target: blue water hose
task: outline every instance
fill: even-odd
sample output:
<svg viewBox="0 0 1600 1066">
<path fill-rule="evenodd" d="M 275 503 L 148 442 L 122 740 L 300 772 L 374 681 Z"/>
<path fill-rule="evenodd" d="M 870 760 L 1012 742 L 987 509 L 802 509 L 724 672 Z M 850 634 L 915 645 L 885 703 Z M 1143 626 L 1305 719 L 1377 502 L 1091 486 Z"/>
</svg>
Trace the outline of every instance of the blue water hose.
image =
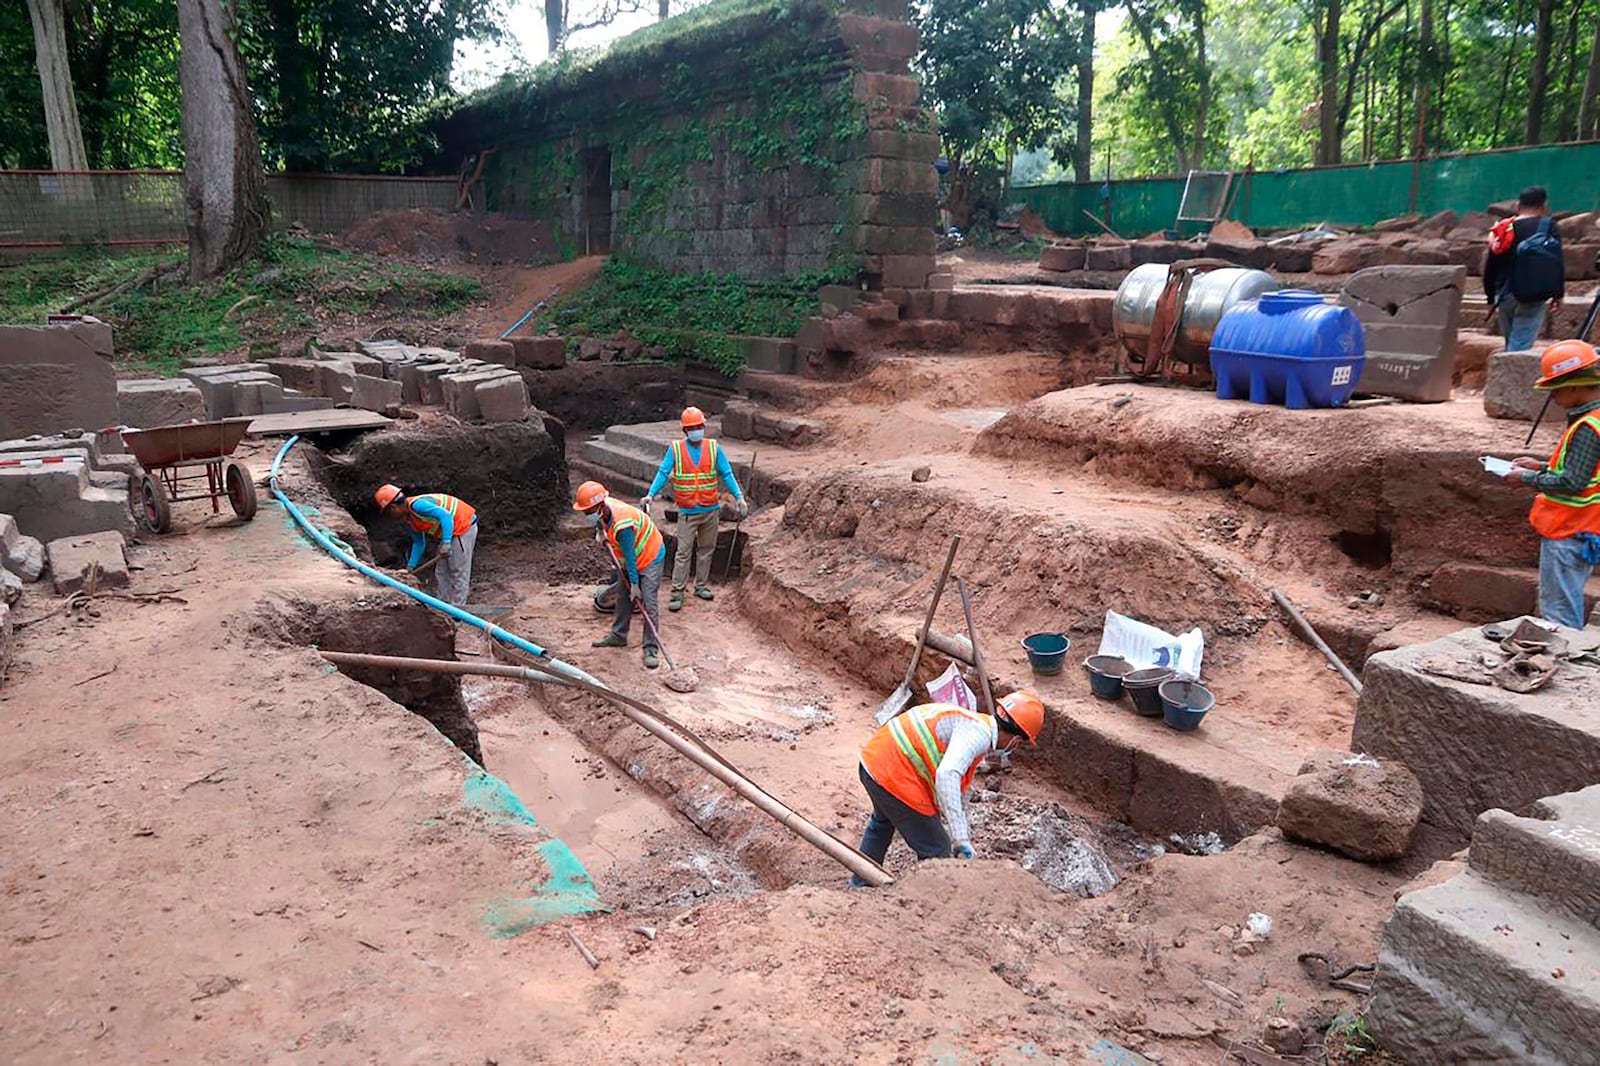
<svg viewBox="0 0 1600 1066">
<path fill-rule="evenodd" d="M 382 584 L 406 595 L 430 608 L 481 630 L 492 640 L 500 640 L 540 660 L 542 666 L 602 688 L 610 687 L 582 670 L 550 656 L 545 649 L 530 641 L 418 589 L 360 561 L 326 531 L 315 526 L 281 489 L 278 482 L 282 461 L 300 438 L 296 435 L 288 439 L 274 458 L 269 477 L 270 491 L 309 538 L 320 547 L 345 565 Z M 550 680 L 559 682 L 559 678 L 553 676 Z"/>
</svg>

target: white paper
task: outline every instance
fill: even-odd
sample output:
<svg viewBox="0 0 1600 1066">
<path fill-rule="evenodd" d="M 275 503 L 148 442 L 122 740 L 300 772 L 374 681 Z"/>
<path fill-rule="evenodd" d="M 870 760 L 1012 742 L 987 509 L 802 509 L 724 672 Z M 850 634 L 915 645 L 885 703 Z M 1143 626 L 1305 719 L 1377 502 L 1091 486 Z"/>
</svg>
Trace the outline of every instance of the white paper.
<svg viewBox="0 0 1600 1066">
<path fill-rule="evenodd" d="M 1489 474 L 1499 477 L 1503 477 L 1515 468 L 1512 462 L 1486 455 L 1480 457 L 1480 462 Z"/>
<path fill-rule="evenodd" d="M 1146 623 L 1108 610 L 1098 654 L 1122 657 L 1138 669 L 1167 667 L 1195 679 L 1200 677 L 1204 644 L 1201 629 L 1195 628 L 1179 636 L 1174 636 Z"/>
<path fill-rule="evenodd" d="M 952 662 L 944 672 L 926 686 L 933 702 L 954 704 L 969 710 L 978 710 L 977 699 L 963 678 L 956 663 Z"/>
</svg>

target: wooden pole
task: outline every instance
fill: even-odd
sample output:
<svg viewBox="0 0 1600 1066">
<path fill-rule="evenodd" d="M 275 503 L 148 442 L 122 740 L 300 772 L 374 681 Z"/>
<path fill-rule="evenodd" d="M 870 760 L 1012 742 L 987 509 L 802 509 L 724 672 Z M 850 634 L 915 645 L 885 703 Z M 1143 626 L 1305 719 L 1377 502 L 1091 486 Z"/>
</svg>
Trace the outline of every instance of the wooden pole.
<svg viewBox="0 0 1600 1066">
<path fill-rule="evenodd" d="M 976 635 L 969 592 L 963 578 L 957 577 L 958 587 L 973 654 L 973 660 L 980 682 L 985 713 L 992 715 L 995 713 L 995 703 L 989 678 L 979 647 Z"/>
<path fill-rule="evenodd" d="M 1271 596 L 1276 602 L 1290 617 L 1306 638 L 1323 654 L 1355 692 L 1359 696 L 1363 689 L 1362 683 L 1359 679 L 1317 633 L 1306 618 L 1278 589 L 1271 589 Z"/>
<path fill-rule="evenodd" d="M 647 705 L 608 688 L 565 675 L 558 678 L 535 669 L 508 665 L 320 651 L 322 657 L 333 664 L 438 673 L 494 676 L 546 683 L 555 683 L 587 691 L 615 703 L 626 717 L 702 768 L 787 829 L 845 867 L 870 885 L 881 886 L 894 882 L 888 872 L 854 848 L 835 838 L 765 791 L 697 737 L 680 735 L 672 726 L 688 734 L 686 729 Z"/>
</svg>

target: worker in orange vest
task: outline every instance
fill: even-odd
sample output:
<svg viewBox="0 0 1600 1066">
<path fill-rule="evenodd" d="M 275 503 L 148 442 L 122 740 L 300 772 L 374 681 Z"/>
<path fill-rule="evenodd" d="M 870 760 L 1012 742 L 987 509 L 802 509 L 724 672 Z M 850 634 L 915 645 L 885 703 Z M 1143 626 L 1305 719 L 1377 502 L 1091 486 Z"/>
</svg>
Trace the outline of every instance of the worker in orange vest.
<svg viewBox="0 0 1600 1066">
<path fill-rule="evenodd" d="M 1576 629 L 1585 627 L 1585 586 L 1600 558 L 1600 352 L 1582 340 L 1565 340 L 1547 347 L 1541 355 L 1541 375 L 1534 388 L 1552 393 L 1552 402 L 1566 410 L 1568 426 L 1548 463 L 1529 457 L 1518 458 L 1504 477 L 1539 490 L 1528 518 L 1541 539 L 1539 594 L 1540 615 L 1545 620 Z"/>
<path fill-rule="evenodd" d="M 711 563 L 717 542 L 722 504 L 718 483 L 726 487 L 734 500 L 741 520 L 748 514 L 748 504 L 736 480 L 726 453 L 716 440 L 705 437 L 707 419 L 699 407 L 689 406 L 681 413 L 680 424 L 684 437 L 671 443 L 646 494 L 639 503 L 647 512 L 652 502 L 670 482 L 677 514 L 677 545 L 672 574 L 672 590 L 667 609 L 676 612 L 682 608 L 692 560 L 695 573 L 695 595 L 704 601 L 715 599 L 710 585 Z"/>
<path fill-rule="evenodd" d="M 408 497 L 394 484 L 383 484 L 375 492 L 374 499 L 380 511 L 390 517 L 408 523 L 412 532 L 412 542 L 406 569 L 415 571 L 422 561 L 429 538 L 437 542 L 435 574 L 440 599 L 457 607 L 467 604 L 478 526 L 476 511 L 472 506 L 457 498 L 443 493 L 429 493 Z"/>
<path fill-rule="evenodd" d="M 613 591 L 615 600 L 613 628 L 609 634 L 593 643 L 594 648 L 626 647 L 632 614 L 636 606 L 646 614 L 647 624 L 642 638 L 644 666 L 652 670 L 659 665 L 657 632 L 659 628 L 658 598 L 665 557 L 663 538 L 650 516 L 640 509 L 610 498 L 605 486 L 590 480 L 578 488 L 573 508 L 582 513 L 596 529 L 598 539 L 606 544 L 617 569 Z"/>
<path fill-rule="evenodd" d="M 970 859 L 974 855 L 963 799 L 985 754 L 1016 748 L 1023 740 L 1036 747 L 1044 719 L 1044 706 L 1037 696 L 1020 690 L 1001 698 L 993 716 L 971 711 L 954 704 L 926 704 L 909 709 L 879 729 L 862 749 L 858 777 L 872 802 L 872 813 L 859 849 L 876 862 L 883 862 L 896 831 L 920 859 L 952 856 Z M 851 884 L 866 884 L 853 876 Z"/>
</svg>

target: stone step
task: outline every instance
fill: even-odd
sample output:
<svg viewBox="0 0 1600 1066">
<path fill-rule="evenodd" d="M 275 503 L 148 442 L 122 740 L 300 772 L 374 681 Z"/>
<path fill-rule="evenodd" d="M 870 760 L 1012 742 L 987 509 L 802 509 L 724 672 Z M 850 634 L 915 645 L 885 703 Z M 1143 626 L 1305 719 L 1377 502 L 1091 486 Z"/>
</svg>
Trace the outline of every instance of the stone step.
<svg viewBox="0 0 1600 1066">
<path fill-rule="evenodd" d="M 1549 906 L 1563 908 L 1575 918 L 1600 930 L 1600 785 L 1541 800 L 1533 807 L 1533 817 L 1518 817 L 1502 810 L 1487 811 L 1478 821 L 1469 858 L 1469 867 L 1497 885 L 1532 896 Z"/>
<path fill-rule="evenodd" d="M 674 420 L 626 425 L 614 425 L 607 428 L 604 437 L 610 443 L 648 454 L 653 454 L 659 459 L 669 445 L 682 435 L 679 421 Z M 721 419 L 716 417 L 709 417 L 707 424 L 707 434 L 714 438 L 721 437 Z"/>
<path fill-rule="evenodd" d="M 0 467 L 0 511 L 13 515 L 19 528 L 42 541 L 106 530 L 115 530 L 131 536 L 133 532 L 132 516 L 127 504 L 126 479 L 121 480 L 121 488 L 97 486 L 91 479 L 90 469 L 84 458 L 70 458 L 67 462 L 38 466 Z"/>
<path fill-rule="evenodd" d="M 1543 907 L 1530 897 L 1506 890 L 1470 871 L 1442 884 L 1403 895 L 1386 927 L 1379 953 L 1379 968 L 1368 1018 L 1385 1049 L 1406 1061 L 1600 1063 L 1600 1046 L 1593 1035 L 1600 1030 L 1600 934 L 1561 911 Z"/>
<path fill-rule="evenodd" d="M 607 439 L 595 438 L 583 442 L 580 452 L 582 458 L 599 466 L 648 485 L 656 473 L 660 456 L 647 454 L 634 448 L 617 444 Z"/>
<path fill-rule="evenodd" d="M 648 490 L 648 481 L 628 476 L 605 465 L 582 458 L 569 456 L 568 463 L 569 472 L 575 484 L 594 479 L 605 485 L 611 494 L 633 504 Z"/>
</svg>

